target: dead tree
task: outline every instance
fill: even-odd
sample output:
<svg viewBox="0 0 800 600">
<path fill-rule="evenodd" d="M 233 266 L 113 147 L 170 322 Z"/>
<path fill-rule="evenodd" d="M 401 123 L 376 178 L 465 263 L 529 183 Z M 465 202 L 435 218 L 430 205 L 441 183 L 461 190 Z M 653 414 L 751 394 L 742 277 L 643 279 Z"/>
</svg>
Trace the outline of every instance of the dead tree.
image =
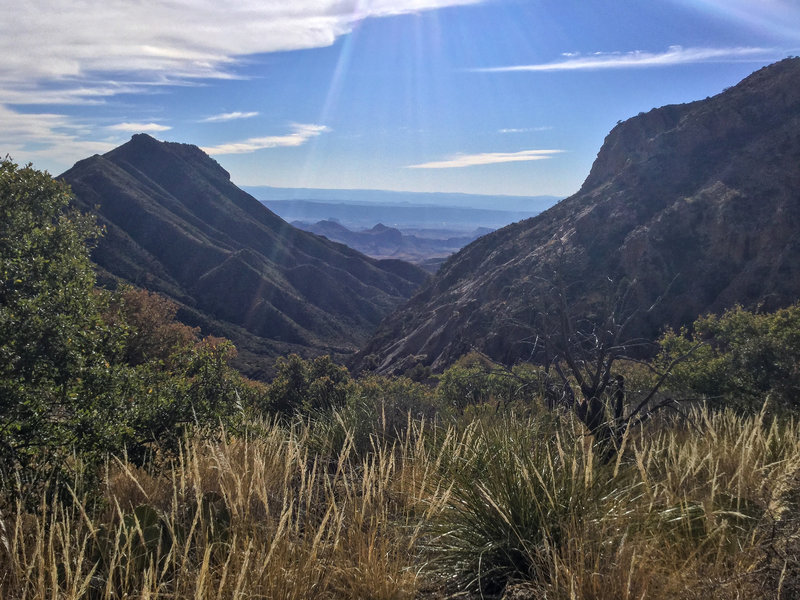
<svg viewBox="0 0 800 600">
<path fill-rule="evenodd" d="M 627 430 L 649 418 L 654 412 L 669 407 L 677 410 L 677 404 L 671 397 L 662 398 L 659 393 L 673 367 L 690 356 L 694 348 L 660 370 L 643 358 L 654 351 L 656 341 L 630 334 L 631 326 L 639 318 L 656 308 L 660 299 L 648 307 L 635 306 L 634 293 L 637 281 L 616 282 L 607 277 L 607 290 L 596 290 L 595 299 L 590 303 L 584 299 L 579 307 L 570 301 L 568 283 L 556 273 L 552 280 L 539 279 L 536 286 L 538 306 L 534 313 L 531 359 L 542 365 L 545 392 L 550 406 L 561 405 L 574 413 L 594 438 L 603 457 L 610 461 L 616 454 Z M 652 382 L 647 390 L 637 392 L 636 398 L 631 397 L 619 367 L 624 363 L 640 363 L 652 372 Z"/>
</svg>

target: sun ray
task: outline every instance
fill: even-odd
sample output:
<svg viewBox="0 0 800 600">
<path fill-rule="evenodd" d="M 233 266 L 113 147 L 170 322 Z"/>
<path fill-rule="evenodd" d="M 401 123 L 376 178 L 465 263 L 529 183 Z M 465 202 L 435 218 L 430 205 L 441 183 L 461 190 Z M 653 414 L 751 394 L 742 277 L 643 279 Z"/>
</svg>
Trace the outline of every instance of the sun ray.
<svg viewBox="0 0 800 600">
<path fill-rule="evenodd" d="M 793 43 L 800 43 L 800 4 L 791 0 L 764 0 L 757 2 L 750 0 L 672 0 L 676 4 L 706 13 L 721 19 L 735 22 L 739 25 L 750 29 L 755 33 L 782 37 Z"/>
</svg>

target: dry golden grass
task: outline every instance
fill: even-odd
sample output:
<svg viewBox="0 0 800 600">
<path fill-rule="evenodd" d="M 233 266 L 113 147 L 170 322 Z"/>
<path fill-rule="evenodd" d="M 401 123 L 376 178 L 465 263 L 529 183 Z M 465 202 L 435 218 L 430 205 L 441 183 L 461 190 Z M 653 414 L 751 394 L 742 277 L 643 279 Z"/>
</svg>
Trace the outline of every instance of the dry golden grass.
<svg viewBox="0 0 800 600">
<path fill-rule="evenodd" d="M 80 498 L 74 503 L 42 503 L 37 514 L 4 515 L 0 553 L 2 598 L 184 598 L 209 599 L 252 598 L 411 598 L 416 592 L 418 573 L 416 544 L 422 530 L 420 524 L 445 494 L 424 495 L 425 507 L 420 504 L 422 489 L 436 489 L 430 480 L 436 471 L 424 465 L 433 460 L 423 444 L 407 439 L 402 448 L 376 447 L 364 457 L 356 457 L 348 440 L 334 457 L 310 456 L 306 428 L 285 429 L 273 423 L 258 440 L 219 442 L 188 441 L 170 468 L 156 477 L 116 459 L 109 464 L 104 509 L 86 513 Z"/>
<path fill-rule="evenodd" d="M 475 542 L 476 566 L 482 553 L 505 542 L 466 535 L 459 518 L 487 533 L 525 530 L 519 524 L 530 505 L 550 519 L 543 534 L 522 534 L 521 546 L 530 550 L 536 568 L 511 574 L 507 597 L 587 600 L 789 598 L 797 591 L 799 532 L 796 513 L 800 496 L 800 428 L 793 423 L 763 423 L 761 417 L 745 419 L 731 414 L 696 411 L 688 425 L 631 433 L 616 464 L 601 465 L 583 433 L 571 424 L 561 425 L 548 437 L 530 431 L 531 423 L 511 417 L 450 430 L 413 423 L 404 438 L 393 444 L 374 442 L 370 451 L 357 451 L 348 435 L 334 452 L 314 453 L 310 425 L 261 425 L 258 436 L 220 441 L 188 440 L 177 456 L 156 474 L 134 467 L 121 458 L 108 461 L 100 503 L 90 503 L 79 488 L 68 502 L 42 500 L 37 511 L 3 513 L 0 517 L 0 598 L 12 600 L 91 600 L 193 598 L 199 600 L 345 598 L 392 599 L 441 596 L 458 591 L 459 573 L 448 574 L 440 565 L 469 565 L 469 544 Z"/>
<path fill-rule="evenodd" d="M 606 493 L 596 518 L 574 520 L 568 544 L 552 552 L 552 579 L 545 587 L 549 598 L 686 599 L 793 598 L 795 591 L 786 574 L 800 569 L 800 558 L 786 549 L 799 548 L 800 519 L 795 515 L 800 471 L 800 430 L 795 423 L 763 424 L 762 417 L 742 418 L 728 412 L 714 413 L 695 411 L 690 418 L 694 426 L 643 432 L 629 439 L 611 480 L 604 486 Z"/>
</svg>

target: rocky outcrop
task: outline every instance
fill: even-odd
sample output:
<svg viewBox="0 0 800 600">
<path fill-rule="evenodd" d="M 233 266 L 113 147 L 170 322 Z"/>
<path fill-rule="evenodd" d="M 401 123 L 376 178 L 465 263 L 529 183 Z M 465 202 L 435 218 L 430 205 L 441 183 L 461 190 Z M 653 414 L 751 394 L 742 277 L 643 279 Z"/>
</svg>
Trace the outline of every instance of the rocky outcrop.
<svg viewBox="0 0 800 600">
<path fill-rule="evenodd" d="M 419 361 L 440 370 L 472 348 L 508 364 L 526 357 L 530 351 L 531 316 L 546 303 L 550 283 L 557 277 L 567 281 L 574 314 L 590 317 L 598 297 L 615 288 L 629 286 L 632 306 L 647 308 L 661 298 L 652 312 L 643 310 L 631 325 L 631 334 L 653 337 L 665 327 L 686 325 L 705 312 L 718 312 L 737 303 L 772 309 L 800 299 L 800 59 L 794 57 L 766 67 L 724 92 L 706 100 L 656 109 L 619 124 L 608 134 L 588 177 L 579 192 L 538 216 L 507 227 L 477 240 L 449 259 L 434 279 L 387 321 L 356 359 L 356 366 L 392 373 Z"/>
</svg>

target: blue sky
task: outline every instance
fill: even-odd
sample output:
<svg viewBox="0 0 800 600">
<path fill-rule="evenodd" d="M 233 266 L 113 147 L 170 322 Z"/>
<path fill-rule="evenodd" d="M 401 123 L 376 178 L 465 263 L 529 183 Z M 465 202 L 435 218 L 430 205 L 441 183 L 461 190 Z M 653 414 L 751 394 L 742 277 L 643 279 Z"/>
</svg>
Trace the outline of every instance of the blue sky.
<svg viewBox="0 0 800 600">
<path fill-rule="evenodd" d="M 800 51 L 800 4 L 795 0 L 425 0 L 172 0 L 168 2 L 117 0 L 28 0 L 24 3 L 0 0 L 4 16 L 0 31 L 0 153 L 58 174 L 83 157 L 110 150 L 138 132 L 203 147 L 242 185 L 376 189 L 532 195 L 568 195 L 579 189 L 606 134 L 617 122 L 661 105 L 691 101 L 718 93 L 760 67 Z"/>
</svg>

